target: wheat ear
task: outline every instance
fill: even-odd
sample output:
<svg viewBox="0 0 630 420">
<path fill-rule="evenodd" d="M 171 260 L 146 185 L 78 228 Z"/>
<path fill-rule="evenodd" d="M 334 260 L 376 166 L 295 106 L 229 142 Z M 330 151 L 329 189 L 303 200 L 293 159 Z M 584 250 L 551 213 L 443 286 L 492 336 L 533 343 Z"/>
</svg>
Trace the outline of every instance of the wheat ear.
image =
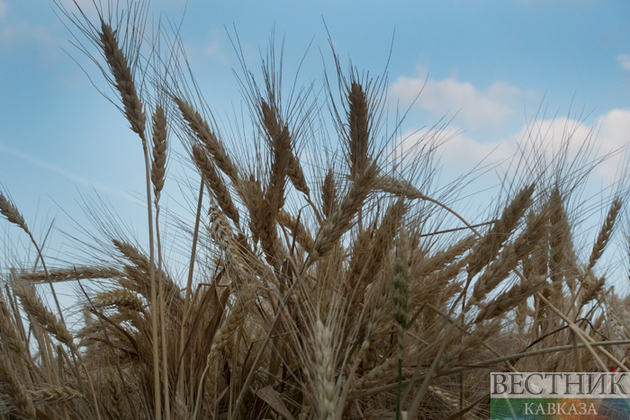
<svg viewBox="0 0 630 420">
<path fill-rule="evenodd" d="M 66 386 L 51 386 L 35 390 L 29 392 L 34 403 L 38 405 L 41 404 L 50 404 L 61 403 L 77 399 L 81 399 L 85 398 L 85 395 L 79 391 Z"/>
<path fill-rule="evenodd" d="M 0 192 L 0 213 L 7 218 L 8 222 L 15 224 L 28 234 L 30 234 L 30 232 L 23 216 L 11 201 Z"/>
<path fill-rule="evenodd" d="M 209 203 L 209 210 L 210 224 L 209 229 L 212 239 L 218 244 L 220 249 L 224 252 L 228 260 L 233 263 L 236 269 L 241 271 L 245 270 L 245 266 L 231 227 L 224 217 L 220 210 L 213 203 Z"/>
<path fill-rule="evenodd" d="M 361 84 L 355 81 L 352 81 L 347 93 L 348 107 L 349 137 L 349 153 L 350 171 L 351 179 L 355 179 L 364 172 L 369 163 L 370 117 L 367 96 Z"/>
<path fill-rule="evenodd" d="M 468 267 L 468 273 L 469 279 L 481 271 L 484 266 L 494 258 L 501 247 L 508 238 L 531 203 L 531 198 L 535 187 L 533 183 L 530 186 L 522 189 L 505 209 L 490 231 L 482 238 L 474 248 L 472 257 Z"/>
<path fill-rule="evenodd" d="M 109 24 L 102 20 L 101 22 L 100 42 L 106 60 L 114 77 L 114 84 L 121 96 L 125 115 L 131 125 L 131 129 L 144 139 L 146 117 L 142 108 L 142 103 L 138 95 L 130 67 L 124 53 L 120 48 L 116 37 L 115 32 Z"/>
<path fill-rule="evenodd" d="M 114 289 L 114 290 L 98 293 L 92 300 L 92 304 L 97 308 L 105 307 L 109 306 L 124 307 L 140 312 L 144 312 L 144 305 L 141 299 L 134 293 L 126 289 Z"/>
<path fill-rule="evenodd" d="M 165 112 L 161 105 L 158 105 L 153 116 L 153 129 L 152 133 L 153 145 L 153 158 L 151 168 L 151 179 L 154 189 L 154 196 L 156 203 L 159 201 L 160 194 L 163 188 L 166 168 L 167 150 L 168 145 L 167 140 L 167 121 Z"/>
<path fill-rule="evenodd" d="M 28 228 L 23 217 L 13 203 L 0 192 L 0 213 L 6 217 L 8 221 L 20 227 L 28 236 L 36 250 L 42 264 L 46 278 L 48 282 L 61 320 L 64 321 L 63 313 L 55 290 L 49 275 L 42 252 L 34 237 Z"/>
<path fill-rule="evenodd" d="M 70 348 L 76 354 L 78 350 L 75 344 L 72 336 L 67 329 L 65 324 L 61 321 L 46 307 L 38 296 L 34 286 L 23 280 L 14 280 L 13 289 L 15 293 L 19 298 L 25 311 L 34 319 L 46 330 L 57 338 L 61 342 Z"/>
<path fill-rule="evenodd" d="M 10 361 L 8 359 L 4 354 L 0 353 L 0 381 L 3 385 L 3 393 L 8 395 L 12 404 L 21 416 L 31 419 L 36 419 L 36 411 L 32 399 L 17 376 L 16 376 Z"/>
<path fill-rule="evenodd" d="M 359 211 L 372 188 L 378 171 L 376 165 L 372 164 L 357 179 L 352 185 L 349 191 L 332 214 L 321 229 L 313 247 L 313 251 L 309 255 L 309 259 L 311 264 L 331 250 L 333 246 L 351 226 L 351 222 L 354 217 Z"/>
<path fill-rule="evenodd" d="M 324 325 L 320 319 L 317 319 L 314 329 L 314 336 L 315 342 L 313 371 L 315 386 L 315 398 L 320 419 L 327 420 L 333 420 L 335 417 L 335 387 L 334 368 L 335 368 L 333 355 L 334 351 L 333 346 L 333 334 L 331 328 Z"/>
<path fill-rule="evenodd" d="M 601 256 L 608 242 L 613 231 L 614 225 L 622 205 L 620 197 L 613 200 L 606 219 L 600 231 L 592 250 L 587 268 L 587 271 L 592 269 Z"/>
<path fill-rule="evenodd" d="M 281 150 L 283 162 L 283 170 L 289 178 L 297 190 L 308 196 L 310 191 L 305 179 L 301 166 L 292 149 L 292 137 L 287 125 L 283 123 L 278 113 L 277 107 L 271 105 L 264 100 L 261 100 L 261 115 L 263 124 L 267 132 L 273 146 L 274 153 Z"/>
<path fill-rule="evenodd" d="M 238 225 L 239 223 L 239 214 L 233 202 L 229 191 L 221 178 L 215 169 L 213 164 L 208 158 L 203 148 L 197 145 L 193 145 L 192 148 L 193 159 L 197 167 L 200 171 L 203 179 L 209 185 L 209 190 L 214 193 L 214 197 L 224 213 Z"/>
<path fill-rule="evenodd" d="M 525 232 L 521 235 L 511 244 L 506 246 L 476 282 L 473 291 L 472 302 L 479 302 L 502 281 L 504 280 L 522 258 L 529 253 L 529 250 L 539 242 L 547 232 L 547 215 L 544 211 L 539 214 L 531 217 Z"/>
<path fill-rule="evenodd" d="M 27 351 L 27 346 L 11 321 L 11 315 L 1 294 L 0 295 L 0 334 L 1 342 L 14 352 L 22 356 L 25 356 Z"/>
<path fill-rule="evenodd" d="M 278 215 L 278 220 L 281 225 L 291 230 L 292 235 L 295 239 L 305 250 L 310 252 L 312 248 L 314 242 L 312 237 L 309 231 L 305 228 L 304 224 L 287 212 L 283 210 L 281 210 Z"/>
<path fill-rule="evenodd" d="M 497 317 L 511 310 L 522 302 L 526 302 L 528 297 L 544 288 L 547 283 L 544 277 L 536 279 L 530 279 L 521 282 L 513 286 L 505 292 L 499 295 L 486 305 L 480 312 L 475 320 L 476 323 Z"/>
<path fill-rule="evenodd" d="M 323 215 L 327 218 L 331 216 L 337 204 L 336 189 L 333 170 L 329 169 L 324 179 L 321 192 L 322 198 L 322 211 Z"/>
<path fill-rule="evenodd" d="M 110 279 L 119 277 L 124 274 L 119 270 L 109 267 L 87 266 L 85 267 L 77 267 L 70 269 L 60 269 L 52 270 L 47 273 L 42 271 L 32 272 L 24 272 L 17 274 L 20 279 L 36 283 L 41 283 L 49 280 L 55 283 L 64 282 L 73 280 L 94 279 Z"/>
<path fill-rule="evenodd" d="M 236 168 L 232 161 L 227 154 L 223 146 L 202 116 L 196 111 L 190 103 L 178 97 L 173 97 L 174 100 L 187 124 L 192 131 L 201 142 L 213 158 L 218 168 L 228 176 L 234 185 L 238 185 L 240 181 Z"/>
</svg>

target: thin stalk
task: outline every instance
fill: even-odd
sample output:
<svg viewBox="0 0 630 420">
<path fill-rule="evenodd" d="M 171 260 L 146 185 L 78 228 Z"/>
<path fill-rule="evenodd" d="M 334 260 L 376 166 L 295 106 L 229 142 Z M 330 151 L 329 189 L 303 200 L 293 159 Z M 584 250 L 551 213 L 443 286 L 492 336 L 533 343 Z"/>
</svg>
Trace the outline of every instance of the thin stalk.
<svg viewBox="0 0 630 420">
<path fill-rule="evenodd" d="M 31 232 L 27 230 L 26 232 L 37 251 L 38 255 L 41 260 L 42 266 L 44 270 L 48 284 L 49 284 L 56 306 L 58 310 L 61 322 L 65 324 L 65 322 L 59 301 L 52 282 L 49 275 L 42 253 Z"/>
<path fill-rule="evenodd" d="M 194 228 L 187 283 L 184 313 L 181 324 L 180 337 L 180 343 L 178 355 L 178 382 L 177 387 L 178 391 L 178 395 L 183 395 L 183 376 L 181 373 L 183 363 L 185 348 L 185 325 L 192 309 L 192 284 L 194 269 L 200 222 L 204 189 L 204 182 L 202 178 L 200 183 L 197 209 Z"/>
<path fill-rule="evenodd" d="M 581 340 L 597 362 L 604 373 L 609 370 L 607 368 L 603 362 L 595 352 L 591 345 L 594 339 L 588 335 L 572 321 L 568 318 L 550 302 L 543 296 L 541 292 L 537 292 L 537 296 L 554 312 L 568 324 L 572 331 L 576 333 L 577 337 Z M 597 349 L 614 363 L 623 371 L 630 374 L 630 370 L 620 361 L 606 350 L 602 348 Z"/>
<path fill-rule="evenodd" d="M 398 359 L 398 378 L 397 397 L 396 416 L 396 420 L 400 420 L 401 399 L 402 383 L 402 359 L 400 356 Z"/>
<path fill-rule="evenodd" d="M 159 222 L 160 208 L 156 200 L 156 210 L 155 223 L 157 247 L 158 259 L 158 268 L 160 273 L 159 280 L 159 294 L 160 300 L 159 311 L 161 332 L 162 360 L 162 375 L 164 386 L 164 393 L 165 415 L 167 420 L 170 420 L 170 395 L 169 388 L 168 365 L 168 361 L 166 341 L 166 327 L 165 306 L 164 277 L 161 269 L 162 263 L 161 242 L 160 237 Z"/>
<path fill-rule="evenodd" d="M 147 198 L 147 206 L 150 250 L 149 271 L 151 290 L 152 334 L 153 373 L 154 389 L 155 419 L 162 419 L 161 394 L 160 371 L 160 358 L 158 341 L 159 335 L 158 320 L 160 304 L 157 301 L 157 290 L 155 278 L 155 270 L 154 263 L 155 259 L 154 252 L 154 240 L 152 206 L 151 179 L 150 161 L 147 144 L 144 134 L 140 134 L 145 160 L 145 167 Z M 164 321 L 160 318 L 160 322 Z"/>
<path fill-rule="evenodd" d="M 559 346 L 519 353 L 483 361 L 454 368 L 447 371 L 438 373 L 435 377 L 449 376 L 460 372 L 482 367 L 490 366 L 507 361 L 515 361 L 523 358 L 564 351 L 569 351 L 575 348 L 574 344 Z M 355 393 L 354 398 L 360 398 L 367 397 L 390 391 L 397 389 L 398 383 L 396 382 Z M 590 346 L 600 348 L 598 347 L 621 345 L 630 345 L 630 340 L 618 340 L 616 341 L 605 341 L 588 343 Z M 403 385 L 408 385 L 419 382 L 424 380 L 426 375 L 401 381 Z M 584 343 L 578 343 L 577 348 L 588 347 Z"/>
</svg>

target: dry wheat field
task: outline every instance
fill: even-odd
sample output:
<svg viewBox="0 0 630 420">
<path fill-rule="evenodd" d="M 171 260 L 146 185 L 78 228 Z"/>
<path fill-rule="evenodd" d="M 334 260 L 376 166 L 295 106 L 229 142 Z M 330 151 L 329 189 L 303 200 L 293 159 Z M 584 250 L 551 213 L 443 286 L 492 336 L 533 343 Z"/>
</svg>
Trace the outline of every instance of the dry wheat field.
<svg viewBox="0 0 630 420">
<path fill-rule="evenodd" d="M 127 8 L 100 8 L 95 15 L 58 7 L 80 50 L 88 54 L 112 89 L 112 97 L 145 153 L 137 161 L 146 168 L 147 244 L 140 244 L 111 228 L 97 244 L 93 263 L 49 264 L 40 242 L 7 191 L 0 194 L 0 213 L 31 242 L 39 263 L 29 270 L 17 260 L 13 269 L 3 270 L 0 292 L 0 417 L 8 419 L 488 419 L 490 371 L 609 371 L 613 366 L 625 371 L 630 348 L 628 299 L 616 292 L 608 275 L 601 258 L 614 234 L 622 236 L 627 195 L 621 187 L 610 197 L 588 245 L 576 242 L 575 221 L 579 188 L 596 162 L 560 154 L 548 160 L 534 149 L 519 157 L 484 219 L 467 220 L 458 213 L 454 195 L 465 192 L 465 183 L 445 190 L 435 184 L 434 146 L 429 140 L 405 156 L 393 158 L 383 125 L 385 79 L 353 68 L 345 71 L 332 50 L 335 67 L 327 73 L 321 95 L 297 88 L 289 98 L 281 91 L 280 61 L 272 52 L 263 62 L 261 79 L 243 67 L 240 79 L 252 127 L 236 147 L 219 128 L 190 74 L 177 36 L 162 28 L 148 30 L 146 3 L 132 1 Z M 190 166 L 190 201 L 197 211 L 187 223 L 160 207 L 164 184 L 181 182 L 169 176 L 171 143 L 183 143 Z M 79 328 L 67 324 L 55 289 L 62 282 L 75 284 L 83 320 Z M 167 227 L 188 261 L 186 272 L 172 271 L 162 232 Z M 325 137 L 329 154 L 301 153 L 318 136 Z M 321 130 L 323 115 L 330 119 L 333 130 Z"/>
</svg>

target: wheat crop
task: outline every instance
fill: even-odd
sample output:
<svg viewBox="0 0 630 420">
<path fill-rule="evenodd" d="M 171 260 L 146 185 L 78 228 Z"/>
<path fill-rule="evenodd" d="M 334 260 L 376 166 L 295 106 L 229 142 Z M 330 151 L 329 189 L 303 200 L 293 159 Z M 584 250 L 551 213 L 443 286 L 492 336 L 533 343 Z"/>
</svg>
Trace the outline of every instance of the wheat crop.
<svg viewBox="0 0 630 420">
<path fill-rule="evenodd" d="M 96 22 L 59 6 L 63 18 L 100 52 L 93 57 L 116 96 L 112 99 L 143 146 L 147 188 L 148 245 L 111 233 L 93 264 L 78 261 L 48 270 L 45 256 L 37 246 L 40 263 L 32 270 L 17 268 L 4 272 L 0 292 L 0 408 L 1 418 L 84 419 L 384 419 L 404 413 L 408 419 L 487 418 L 489 414 L 489 371 L 596 371 L 615 366 L 625 371 L 630 346 L 627 299 L 617 293 L 599 262 L 622 222 L 627 199 L 620 187 L 587 256 L 577 246 L 571 200 L 576 190 L 572 173 L 542 174 L 532 181 L 533 167 L 514 175 L 508 194 L 493 202 L 491 212 L 471 221 L 458 214 L 458 204 L 431 187 L 433 171 L 414 168 L 431 162 L 432 146 L 401 169 L 390 158 L 379 116 L 384 112 L 383 81 L 355 70 L 344 73 L 332 51 L 337 67 L 338 92 L 329 82 L 327 99 L 336 130 L 326 131 L 340 158 L 302 157 L 309 129 L 318 124 L 321 97 L 295 96 L 289 105 L 279 89 L 274 60 L 265 63 L 262 82 L 248 72 L 241 79 L 255 130 L 240 146 L 258 150 L 256 163 L 232 147 L 199 98 L 184 64 L 167 52 L 158 61 L 142 51 L 145 4 L 141 1 L 126 11 L 99 10 Z M 172 216 L 160 208 L 171 177 L 167 166 L 173 142 L 181 143 L 189 161 L 191 183 L 201 187 L 190 196 L 197 210 L 189 223 L 165 223 Z M 66 325 L 60 305 L 52 312 L 41 298 L 40 282 L 54 289 L 58 282 L 74 282 L 83 292 L 78 296 L 85 317 L 80 327 Z M 183 230 L 177 238 L 190 263 L 186 270 L 174 270 L 165 249 L 164 227 Z M 0 213 L 38 245 L 18 207 L 4 194 L 0 194 Z M 179 49 L 176 36 L 168 52 Z M 148 45 L 153 55 L 162 53 L 153 45 Z"/>
</svg>

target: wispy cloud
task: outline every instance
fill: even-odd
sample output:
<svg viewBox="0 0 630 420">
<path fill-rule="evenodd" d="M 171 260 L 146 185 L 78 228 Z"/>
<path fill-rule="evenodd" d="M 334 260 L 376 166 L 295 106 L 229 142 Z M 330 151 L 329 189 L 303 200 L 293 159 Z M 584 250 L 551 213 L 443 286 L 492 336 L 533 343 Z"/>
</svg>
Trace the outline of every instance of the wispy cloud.
<svg viewBox="0 0 630 420">
<path fill-rule="evenodd" d="M 513 108 L 517 98 L 526 95 L 521 89 L 500 81 L 494 83 L 486 89 L 479 89 L 469 82 L 460 81 L 453 77 L 437 80 L 420 77 L 399 77 L 390 87 L 391 96 L 405 104 L 410 104 L 417 98 L 416 105 L 438 114 L 457 112 L 459 116 L 473 129 L 483 126 L 503 122 L 513 114 Z"/>
<path fill-rule="evenodd" d="M 229 64 L 228 54 L 224 51 L 223 38 L 219 30 L 211 30 L 205 42 L 201 43 L 185 43 L 185 49 L 186 53 L 189 58 L 195 61 L 200 61 L 211 60 L 223 65 Z"/>
<path fill-rule="evenodd" d="M 630 71 L 630 55 L 628 54 L 618 54 L 616 58 L 621 67 L 625 70 L 626 70 Z"/>
<path fill-rule="evenodd" d="M 3 0 L 0 0 L 0 19 L 5 19 L 7 15 L 8 7 L 7 3 Z"/>
<path fill-rule="evenodd" d="M 87 179 L 84 176 L 76 174 L 56 165 L 50 163 L 38 157 L 33 156 L 15 148 L 0 143 L 0 150 L 4 154 L 9 154 L 22 160 L 34 166 L 61 176 L 77 184 L 89 187 L 108 195 L 122 198 L 126 200 L 135 202 L 135 201 L 128 192 L 113 188 L 98 182 L 94 182 Z"/>
<path fill-rule="evenodd" d="M 18 23 L 3 25 L 0 31 L 0 44 L 8 48 L 16 48 L 26 42 L 35 41 L 44 46 L 49 46 L 55 43 L 54 39 L 50 35 L 48 31 L 44 27 L 33 25 L 27 22 L 23 21 Z"/>
</svg>

